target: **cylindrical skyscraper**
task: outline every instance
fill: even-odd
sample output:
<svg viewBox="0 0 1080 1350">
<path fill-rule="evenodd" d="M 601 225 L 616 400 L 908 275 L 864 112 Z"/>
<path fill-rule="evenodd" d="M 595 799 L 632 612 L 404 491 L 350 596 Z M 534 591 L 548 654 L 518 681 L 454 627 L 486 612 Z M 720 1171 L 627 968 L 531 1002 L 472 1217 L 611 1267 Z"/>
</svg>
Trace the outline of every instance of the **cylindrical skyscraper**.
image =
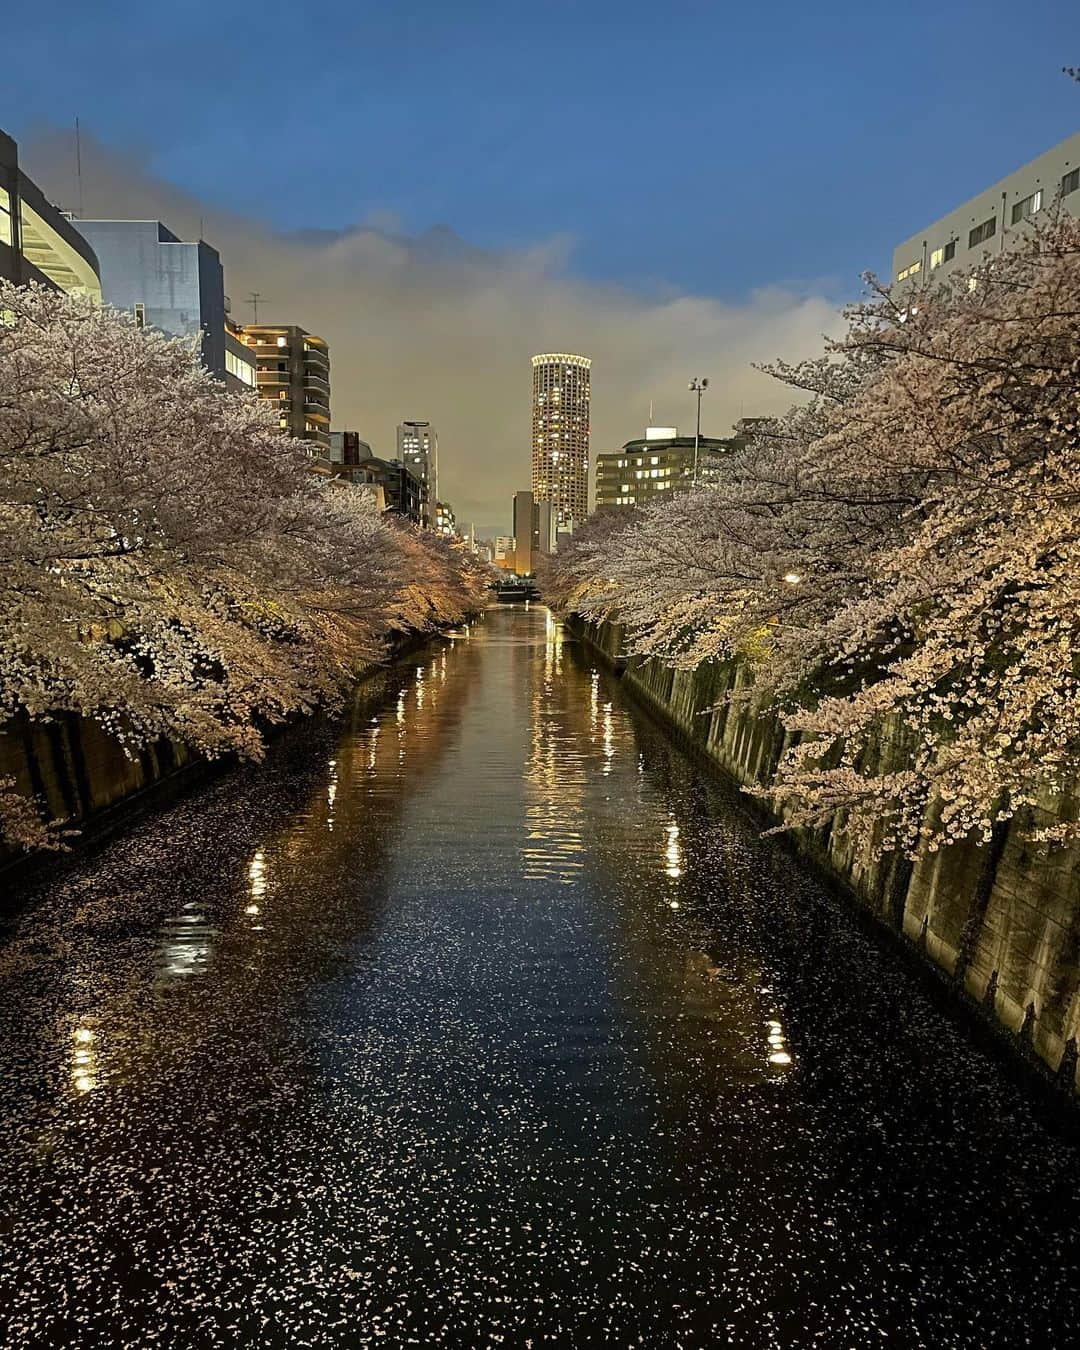
<svg viewBox="0 0 1080 1350">
<path fill-rule="evenodd" d="M 588 513 L 588 491 L 591 379 L 591 360 L 578 354 L 550 353 L 533 356 L 532 435 L 532 491 L 536 503 L 551 502 L 554 530 L 563 531 L 583 523 Z"/>
</svg>

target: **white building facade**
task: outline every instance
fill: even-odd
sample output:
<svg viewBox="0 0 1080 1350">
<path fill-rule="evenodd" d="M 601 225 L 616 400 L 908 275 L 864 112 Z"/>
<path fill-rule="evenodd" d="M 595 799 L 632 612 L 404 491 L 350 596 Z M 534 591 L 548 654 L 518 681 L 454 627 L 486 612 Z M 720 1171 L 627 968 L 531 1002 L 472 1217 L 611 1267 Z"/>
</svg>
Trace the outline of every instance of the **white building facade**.
<svg viewBox="0 0 1080 1350">
<path fill-rule="evenodd" d="M 1080 131 L 914 234 L 894 249 L 891 283 L 904 289 L 942 280 L 955 270 L 967 270 L 985 262 L 1021 237 L 1028 221 L 1060 198 L 1063 210 L 1080 215 Z"/>
</svg>

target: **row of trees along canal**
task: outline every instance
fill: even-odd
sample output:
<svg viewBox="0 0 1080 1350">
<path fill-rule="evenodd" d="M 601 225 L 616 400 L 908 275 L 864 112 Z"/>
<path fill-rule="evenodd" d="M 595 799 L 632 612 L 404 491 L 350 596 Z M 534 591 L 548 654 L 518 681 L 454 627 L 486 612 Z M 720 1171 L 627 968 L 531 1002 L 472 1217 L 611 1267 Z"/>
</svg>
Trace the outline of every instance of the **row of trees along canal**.
<svg viewBox="0 0 1080 1350">
<path fill-rule="evenodd" d="M 721 461 L 709 483 L 638 512 L 596 516 L 543 580 L 545 599 L 584 618 L 623 624 L 627 654 L 686 668 L 734 660 L 742 673 L 725 697 L 767 707 L 785 728 L 783 752 L 763 783 L 752 786 L 793 827 L 829 826 L 869 855 L 923 856 L 959 840 L 992 846 L 1013 823 L 1050 848 L 1080 835 L 1072 786 L 1080 758 L 1077 637 L 1080 618 L 1080 224 L 1054 209 L 1021 245 L 966 274 L 895 300 L 871 279 L 868 299 L 849 310 L 847 332 L 817 360 L 770 370 L 803 394 L 790 413 L 762 423 L 745 448 Z"/>
<path fill-rule="evenodd" d="M 136 328 L 131 317 L 42 289 L 0 285 L 0 635 L 0 724 L 75 715 L 95 722 L 133 754 L 162 740 L 177 742 L 200 755 L 259 757 L 268 727 L 319 708 L 333 708 L 394 638 L 456 623 L 479 607 L 487 581 L 485 571 L 465 548 L 379 511 L 365 493 L 311 474 L 306 444 L 281 434 L 272 409 L 249 396 L 229 393 L 200 367 L 193 344 Z M 11 777 L 0 778 L 0 837 L 25 847 L 55 846 L 60 834 L 37 802 Z"/>
</svg>

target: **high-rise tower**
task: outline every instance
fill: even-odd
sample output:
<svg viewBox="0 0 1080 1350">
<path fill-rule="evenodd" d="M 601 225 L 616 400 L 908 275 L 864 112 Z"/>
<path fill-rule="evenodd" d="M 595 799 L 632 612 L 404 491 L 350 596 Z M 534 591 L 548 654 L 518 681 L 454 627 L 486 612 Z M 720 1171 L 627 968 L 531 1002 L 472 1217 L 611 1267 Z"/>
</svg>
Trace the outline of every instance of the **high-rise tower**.
<svg viewBox="0 0 1080 1350">
<path fill-rule="evenodd" d="M 554 529 L 561 532 L 584 522 L 588 514 L 588 490 L 591 378 L 591 359 L 582 356 L 562 353 L 533 355 L 532 432 L 532 493 L 537 503 L 551 502 Z"/>
</svg>

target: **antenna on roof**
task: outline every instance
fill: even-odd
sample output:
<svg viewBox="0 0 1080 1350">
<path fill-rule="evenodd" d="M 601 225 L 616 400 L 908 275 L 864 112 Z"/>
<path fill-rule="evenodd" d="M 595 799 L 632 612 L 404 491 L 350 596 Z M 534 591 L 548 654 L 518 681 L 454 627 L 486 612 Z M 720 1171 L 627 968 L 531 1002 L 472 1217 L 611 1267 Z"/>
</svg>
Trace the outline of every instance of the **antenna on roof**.
<svg viewBox="0 0 1080 1350">
<path fill-rule="evenodd" d="M 253 309 L 253 323 L 258 324 L 258 304 L 260 297 L 260 293 L 256 292 L 250 292 L 249 299 Z"/>
<path fill-rule="evenodd" d="M 78 214 L 81 219 L 84 214 L 83 187 L 81 156 L 81 134 L 79 117 L 75 117 L 75 141 L 78 196 Z"/>
</svg>

